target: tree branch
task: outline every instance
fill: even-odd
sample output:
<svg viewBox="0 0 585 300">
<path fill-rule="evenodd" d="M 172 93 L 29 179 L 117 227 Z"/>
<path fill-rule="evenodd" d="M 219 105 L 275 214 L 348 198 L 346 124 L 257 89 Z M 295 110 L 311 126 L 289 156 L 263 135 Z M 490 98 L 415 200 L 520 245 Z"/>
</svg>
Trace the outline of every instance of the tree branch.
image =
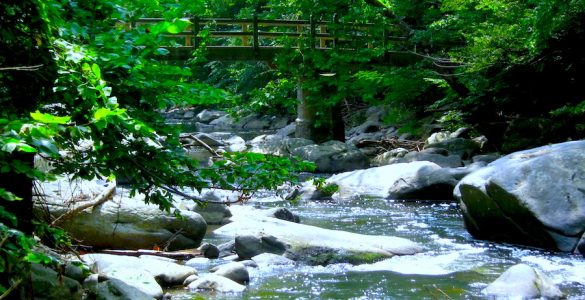
<svg viewBox="0 0 585 300">
<path fill-rule="evenodd" d="M 111 199 L 115 192 L 116 186 L 116 182 L 110 182 L 107 188 L 94 198 L 94 201 L 77 207 L 63 214 L 51 222 L 50 226 L 55 226 L 60 224 L 67 219 L 75 215 L 88 208 L 91 208 L 106 202 Z"/>
<path fill-rule="evenodd" d="M 44 64 L 40 64 L 38 65 L 28 66 L 12 67 L 8 67 L 0 68 L 0 71 L 36 71 L 40 69 L 43 65 Z"/>
</svg>

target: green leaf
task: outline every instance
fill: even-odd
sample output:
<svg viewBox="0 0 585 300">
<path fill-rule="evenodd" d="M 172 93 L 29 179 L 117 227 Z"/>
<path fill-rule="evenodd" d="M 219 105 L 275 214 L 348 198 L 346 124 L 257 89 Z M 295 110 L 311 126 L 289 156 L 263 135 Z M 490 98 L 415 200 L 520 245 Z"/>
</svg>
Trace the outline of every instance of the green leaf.
<svg viewBox="0 0 585 300">
<path fill-rule="evenodd" d="M 23 199 L 19 197 L 18 197 L 14 194 L 2 188 L 0 188 L 0 198 L 1 198 L 7 201 L 19 201 Z M 4 210 L 2 206 L 0 206 L 0 218 L 10 218 L 10 217 L 9 213 Z"/>
<path fill-rule="evenodd" d="M 171 24 L 167 27 L 167 32 L 173 34 L 177 34 L 183 32 L 191 23 L 191 22 L 187 20 L 177 19 Z"/>
<path fill-rule="evenodd" d="M 96 77 L 97 79 L 101 79 L 101 72 L 100 67 L 96 64 L 92 64 L 91 68 L 93 73 Z"/>
<path fill-rule="evenodd" d="M 98 110 L 94 112 L 94 117 L 93 115 L 94 120 L 98 121 L 105 118 L 113 113 L 112 112 L 110 109 L 106 108 L 99 108 Z"/>
<path fill-rule="evenodd" d="M 69 116 L 60 117 L 58 116 L 54 116 L 50 114 L 42 113 L 37 110 L 36 112 L 30 113 L 30 116 L 36 121 L 47 124 L 64 124 L 68 123 L 71 119 L 71 117 Z"/>
</svg>

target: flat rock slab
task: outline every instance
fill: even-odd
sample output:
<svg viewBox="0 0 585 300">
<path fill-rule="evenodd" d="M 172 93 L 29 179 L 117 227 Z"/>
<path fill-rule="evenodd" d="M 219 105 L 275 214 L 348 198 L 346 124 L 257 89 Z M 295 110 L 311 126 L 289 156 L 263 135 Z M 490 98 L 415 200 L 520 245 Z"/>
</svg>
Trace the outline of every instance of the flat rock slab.
<svg viewBox="0 0 585 300">
<path fill-rule="evenodd" d="M 265 212 L 248 207 L 238 206 L 232 206 L 233 222 L 217 229 L 213 233 L 235 237 L 242 235 L 254 235 L 258 236 L 271 235 L 286 243 L 290 246 L 284 256 L 294 260 L 312 264 L 324 265 L 334 263 L 348 262 L 354 264 L 367 263 L 399 255 L 412 255 L 422 251 L 422 247 L 415 243 L 406 239 L 397 237 L 365 235 L 361 234 L 325 229 L 317 227 L 285 221 L 264 216 Z"/>
</svg>

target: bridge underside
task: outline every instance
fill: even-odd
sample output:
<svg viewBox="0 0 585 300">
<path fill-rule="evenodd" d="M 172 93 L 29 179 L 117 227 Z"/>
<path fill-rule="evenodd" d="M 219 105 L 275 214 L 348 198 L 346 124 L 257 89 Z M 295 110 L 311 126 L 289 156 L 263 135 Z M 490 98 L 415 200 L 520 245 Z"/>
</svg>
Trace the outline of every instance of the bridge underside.
<svg viewBox="0 0 585 300">
<path fill-rule="evenodd" d="M 224 61 L 272 61 L 278 53 L 285 49 L 282 47 L 260 47 L 256 49 L 252 47 L 240 46 L 208 46 L 205 56 L 206 60 L 215 61 L 219 60 Z M 193 57 L 193 47 L 181 46 L 183 47 L 168 47 L 169 53 L 167 57 L 170 60 L 187 60 Z"/>
<path fill-rule="evenodd" d="M 208 46 L 205 58 L 210 61 L 272 61 L 276 56 L 287 48 L 281 47 L 261 47 L 255 48 L 247 46 Z M 410 64 L 420 60 L 420 56 L 407 52 L 387 52 L 386 54 L 372 61 L 372 63 L 385 65 L 402 66 Z M 177 47 L 166 47 L 169 52 L 166 59 L 174 61 L 184 61 L 193 58 L 193 54 L 194 48 L 190 46 L 181 46 Z M 331 50 L 330 48 L 315 48 L 315 50 L 324 51 Z M 356 50 L 347 49 L 346 51 L 351 52 Z"/>
</svg>

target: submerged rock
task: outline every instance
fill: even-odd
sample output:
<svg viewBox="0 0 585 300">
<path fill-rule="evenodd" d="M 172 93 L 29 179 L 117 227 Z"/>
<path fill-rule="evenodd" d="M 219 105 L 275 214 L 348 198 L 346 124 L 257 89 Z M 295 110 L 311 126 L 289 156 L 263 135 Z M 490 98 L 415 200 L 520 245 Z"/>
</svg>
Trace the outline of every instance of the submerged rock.
<svg viewBox="0 0 585 300">
<path fill-rule="evenodd" d="M 585 141 L 575 141 L 536 148 L 510 154 L 491 163 L 487 166 L 463 178 L 455 190 L 456 197 L 460 197 L 462 210 L 467 230 L 477 238 L 514 243 L 570 252 L 579 250 L 579 242 L 585 230 Z"/>
<path fill-rule="evenodd" d="M 317 167 L 315 171 L 325 173 L 332 173 L 366 168 L 369 164 L 367 157 L 358 149 L 354 146 L 338 141 L 331 141 L 318 145 L 310 145 L 296 148 L 291 151 L 292 155 L 301 157 L 302 159 L 314 162 Z"/>
<path fill-rule="evenodd" d="M 239 262 L 232 262 L 227 264 L 221 265 L 210 270 L 216 275 L 222 276 L 241 284 L 245 284 L 250 281 L 250 277 L 247 269 L 245 265 Z"/>
<path fill-rule="evenodd" d="M 519 264 L 509 268 L 492 283 L 481 292 L 490 297 L 500 298 L 529 299 L 539 298 L 552 299 L 561 299 L 563 295 L 556 285 L 546 276 L 539 271 L 525 264 Z"/>
<path fill-rule="evenodd" d="M 143 292 L 137 288 L 126 283 L 121 280 L 114 278 L 108 278 L 105 280 L 98 280 L 97 278 L 93 280 L 89 280 L 84 283 L 85 293 L 86 293 L 83 299 L 96 299 L 119 300 L 148 299 L 153 299 L 153 297 Z M 93 275 L 97 277 L 98 273 Z M 69 298 L 61 298 L 64 299 L 71 299 Z"/>
<path fill-rule="evenodd" d="M 236 237 L 238 235 L 250 235 L 255 237 L 265 235 L 272 235 L 290 246 L 285 253 L 285 256 L 295 260 L 317 265 L 324 265 L 334 263 L 347 262 L 357 264 L 371 262 L 398 255 L 409 255 L 421 252 L 422 248 L 418 244 L 402 238 L 394 237 L 365 235 L 341 231 L 323 229 L 318 227 L 294 223 L 264 216 L 264 212 L 255 210 L 247 207 L 233 206 L 231 212 L 235 214 L 232 218 L 233 222 L 214 231 L 216 234 Z"/>
<path fill-rule="evenodd" d="M 207 274 L 202 277 L 190 283 L 188 286 L 189 289 L 194 291 L 198 290 L 220 292 L 226 293 L 233 292 L 243 292 L 246 287 L 232 280 L 225 277 L 213 274 Z"/>
<path fill-rule="evenodd" d="M 249 259 L 259 254 L 266 253 L 282 254 L 287 250 L 287 245 L 274 236 L 261 234 L 260 236 L 250 235 L 239 235 L 235 237 L 235 251 L 241 260 Z"/>
</svg>

